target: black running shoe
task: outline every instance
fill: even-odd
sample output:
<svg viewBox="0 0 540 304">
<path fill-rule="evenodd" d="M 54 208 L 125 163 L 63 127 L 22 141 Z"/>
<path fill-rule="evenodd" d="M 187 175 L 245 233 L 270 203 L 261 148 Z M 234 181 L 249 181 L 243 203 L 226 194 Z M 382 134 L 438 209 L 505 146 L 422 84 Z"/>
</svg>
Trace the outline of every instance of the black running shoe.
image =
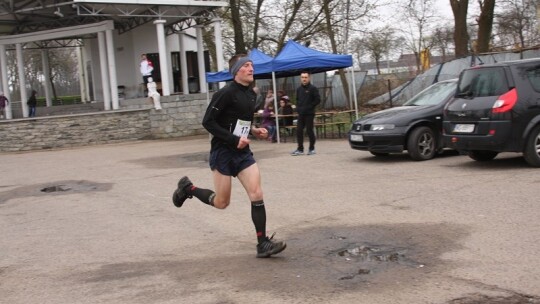
<svg viewBox="0 0 540 304">
<path fill-rule="evenodd" d="M 256 257 L 259 258 L 267 258 L 271 256 L 272 255 L 277 254 L 284 250 L 286 247 L 286 243 L 279 241 L 281 242 L 276 242 L 272 241 L 274 235 L 273 234 L 270 238 L 266 238 L 266 240 L 261 243 L 260 242 L 257 246 L 257 253 Z"/>
<path fill-rule="evenodd" d="M 192 183 L 186 175 L 179 180 L 177 189 L 174 192 L 172 198 L 174 205 L 179 208 L 182 206 L 186 199 L 191 198 L 192 198 L 192 195 L 190 195 L 186 192 L 187 187 L 191 187 L 193 185 Z"/>
</svg>

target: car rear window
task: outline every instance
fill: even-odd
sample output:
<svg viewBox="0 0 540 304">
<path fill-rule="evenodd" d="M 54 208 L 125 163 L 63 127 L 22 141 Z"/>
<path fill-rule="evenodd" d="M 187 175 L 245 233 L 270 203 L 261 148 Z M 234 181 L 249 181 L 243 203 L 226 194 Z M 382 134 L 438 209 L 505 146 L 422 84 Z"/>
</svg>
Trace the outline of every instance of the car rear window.
<svg viewBox="0 0 540 304">
<path fill-rule="evenodd" d="M 464 97 L 463 96 L 472 98 L 476 97 L 499 96 L 503 94 L 509 90 L 508 82 L 507 81 L 503 67 L 496 67 L 492 68 L 486 68 L 472 69 L 464 71 L 459 83 L 456 96 Z"/>
<path fill-rule="evenodd" d="M 532 69 L 527 71 L 526 74 L 531 84 L 531 85 L 536 91 L 540 92 L 540 68 L 537 67 L 537 68 Z"/>
</svg>

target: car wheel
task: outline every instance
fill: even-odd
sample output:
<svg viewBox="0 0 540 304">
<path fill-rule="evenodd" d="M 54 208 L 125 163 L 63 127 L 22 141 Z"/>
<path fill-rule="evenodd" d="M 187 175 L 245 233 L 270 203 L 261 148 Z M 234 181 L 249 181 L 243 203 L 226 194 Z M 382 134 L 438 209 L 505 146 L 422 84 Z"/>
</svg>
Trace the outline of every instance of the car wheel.
<svg viewBox="0 0 540 304">
<path fill-rule="evenodd" d="M 498 152 L 492 151 L 478 150 L 468 151 L 468 156 L 472 159 L 478 161 L 489 161 L 495 158 L 498 154 Z"/>
<path fill-rule="evenodd" d="M 536 126 L 532 131 L 527 140 L 524 152 L 524 157 L 528 164 L 535 167 L 540 167 L 540 126 Z"/>
<path fill-rule="evenodd" d="M 408 139 L 407 145 L 407 149 L 410 156 L 413 160 L 419 161 L 432 159 L 436 155 L 437 151 L 436 146 L 436 138 L 434 133 L 432 129 L 428 127 L 423 126 L 414 129 L 411 133 Z"/>
<path fill-rule="evenodd" d="M 376 152 L 370 151 L 371 154 L 378 157 L 388 156 L 390 154 L 388 153 Z"/>
</svg>

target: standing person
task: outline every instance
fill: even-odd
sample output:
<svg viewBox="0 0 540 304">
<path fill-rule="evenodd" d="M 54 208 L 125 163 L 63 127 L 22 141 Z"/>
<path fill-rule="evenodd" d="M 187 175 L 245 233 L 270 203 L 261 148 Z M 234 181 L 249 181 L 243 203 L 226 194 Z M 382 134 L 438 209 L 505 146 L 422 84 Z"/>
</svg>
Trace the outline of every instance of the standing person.
<svg viewBox="0 0 540 304">
<path fill-rule="evenodd" d="M 212 135 L 209 163 L 213 176 L 215 191 L 194 186 L 187 176 L 181 178 L 173 195 L 173 202 L 176 207 L 181 207 L 186 199 L 195 196 L 202 202 L 219 209 L 224 209 L 230 204 L 232 185 L 232 177 L 238 177 L 247 194 L 251 204 L 251 215 L 255 228 L 258 243 L 256 247 L 258 258 L 265 258 L 283 251 L 286 247 L 285 242 L 277 242 L 266 236 L 266 214 L 259 168 L 250 149 L 248 136 L 250 132 L 259 139 L 266 139 L 268 135 L 266 128 L 259 128 L 253 125 L 255 101 L 255 94 L 250 86 L 253 81 L 253 61 L 244 54 L 237 54 L 229 60 L 230 73 L 234 76 L 234 81 L 214 94 L 203 119 L 203 125 Z"/>
<path fill-rule="evenodd" d="M 9 102 L 9 100 L 7 99 L 2 91 L 0 91 L 0 119 L 3 119 L 4 117 L 4 109 Z"/>
<path fill-rule="evenodd" d="M 296 156 L 304 154 L 303 137 L 303 131 L 305 126 L 309 141 L 309 149 L 307 155 L 312 155 L 316 154 L 315 149 L 315 143 L 316 139 L 313 128 L 314 126 L 315 108 L 320 102 L 320 95 L 317 88 L 310 83 L 310 74 L 307 72 L 302 72 L 300 76 L 301 83 L 300 87 L 297 88 L 296 95 L 297 100 L 296 109 L 298 115 L 297 122 L 297 149 L 290 154 Z"/>
<path fill-rule="evenodd" d="M 32 90 L 31 95 L 28 100 L 27 103 L 27 104 L 29 107 L 29 117 L 35 117 L 36 113 L 36 109 L 37 101 L 36 96 L 37 92 L 34 90 Z"/>
<path fill-rule="evenodd" d="M 148 80 L 149 77 L 152 77 L 152 73 L 154 69 L 153 64 L 149 59 L 148 61 L 146 54 L 141 54 L 140 71 L 142 75 L 143 80 L 146 90 L 146 87 L 149 81 Z"/>
</svg>

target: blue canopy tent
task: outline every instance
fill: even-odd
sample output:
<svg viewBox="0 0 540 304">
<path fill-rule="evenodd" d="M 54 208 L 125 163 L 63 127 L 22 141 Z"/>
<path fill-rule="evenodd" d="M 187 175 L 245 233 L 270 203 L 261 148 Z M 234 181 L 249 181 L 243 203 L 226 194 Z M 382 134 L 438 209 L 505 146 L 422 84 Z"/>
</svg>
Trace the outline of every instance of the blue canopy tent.
<svg viewBox="0 0 540 304">
<path fill-rule="evenodd" d="M 273 86 L 276 87 L 275 77 L 284 77 L 298 75 L 305 70 L 311 74 L 324 72 L 338 69 L 352 67 L 353 63 L 352 55 L 342 55 L 323 52 L 308 48 L 290 39 L 276 56 L 273 61 Z M 358 117 L 356 94 L 353 94 L 354 100 L 356 117 Z M 350 74 L 352 75 L 353 92 L 356 92 L 354 77 L 354 72 Z M 279 126 L 277 121 L 277 128 L 279 131 Z"/>
<path fill-rule="evenodd" d="M 272 64 L 273 58 L 255 48 L 249 52 L 248 56 L 253 60 L 255 76 L 256 79 L 267 79 L 272 77 Z M 233 78 L 228 69 L 217 72 L 206 72 L 206 82 L 209 83 L 214 82 L 218 82 L 231 81 Z"/>
<path fill-rule="evenodd" d="M 292 40 L 289 40 L 277 56 L 273 59 L 273 70 L 277 77 L 281 77 L 298 75 L 303 71 L 307 71 L 313 74 L 343 68 L 351 67 L 353 63 L 352 55 L 343 55 L 321 52 L 304 46 Z"/>
<path fill-rule="evenodd" d="M 273 58 L 256 49 L 252 49 L 249 54 L 253 61 L 254 67 L 254 78 L 259 79 L 267 79 L 272 78 L 274 91 L 276 89 L 276 77 L 285 77 L 298 75 L 303 71 L 307 71 L 311 73 L 319 73 L 343 68 L 352 67 L 353 63 L 352 55 L 343 55 L 321 52 L 304 46 L 290 39 L 277 56 Z M 232 81 L 232 76 L 227 70 L 222 72 L 206 73 L 207 83 L 212 82 Z M 358 115 L 356 94 L 353 94 L 355 101 L 355 106 L 356 116 Z M 277 109 L 277 96 L 274 92 L 274 108 Z M 351 73 L 353 80 L 353 89 L 356 93 L 354 78 L 354 73 Z M 276 119 L 276 125 L 278 132 L 278 143 L 279 141 L 279 123 Z"/>
</svg>

